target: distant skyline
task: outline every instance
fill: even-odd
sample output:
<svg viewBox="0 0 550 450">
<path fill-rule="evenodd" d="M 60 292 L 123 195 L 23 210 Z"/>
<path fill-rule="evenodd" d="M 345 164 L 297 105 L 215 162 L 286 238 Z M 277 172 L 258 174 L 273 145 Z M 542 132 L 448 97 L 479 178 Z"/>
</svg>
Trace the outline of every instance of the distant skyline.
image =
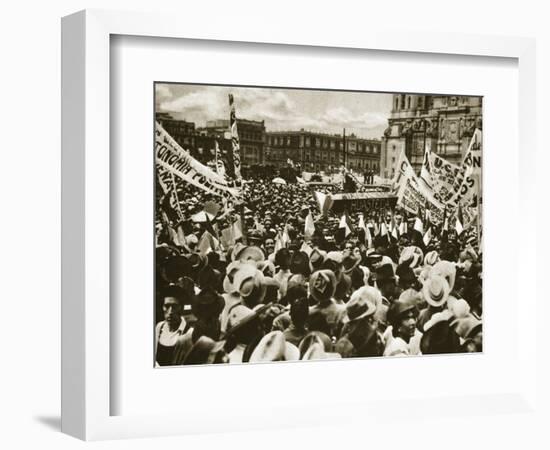
<svg viewBox="0 0 550 450">
<path fill-rule="evenodd" d="M 193 122 L 199 127 L 204 127 L 208 120 L 229 119 L 228 93 L 234 94 L 237 118 L 256 120 L 265 120 L 266 131 L 286 131 L 302 129 L 333 134 L 341 134 L 344 127 L 347 133 L 353 133 L 362 138 L 381 138 L 386 127 L 392 106 L 392 93 L 351 92 L 272 88 L 258 88 L 162 83 L 156 85 L 156 112 L 168 112 L 176 118 Z"/>
</svg>

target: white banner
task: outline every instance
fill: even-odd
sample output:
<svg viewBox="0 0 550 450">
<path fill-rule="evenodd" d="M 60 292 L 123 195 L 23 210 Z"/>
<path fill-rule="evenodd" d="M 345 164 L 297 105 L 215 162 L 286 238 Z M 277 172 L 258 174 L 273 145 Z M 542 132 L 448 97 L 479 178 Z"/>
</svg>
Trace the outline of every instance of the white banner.
<svg viewBox="0 0 550 450">
<path fill-rule="evenodd" d="M 156 161 L 158 168 L 156 172 L 162 174 L 162 169 L 167 171 L 187 182 L 209 193 L 222 197 L 230 197 L 237 198 L 238 194 L 238 190 L 228 185 L 225 179 L 195 159 L 185 150 L 165 131 L 161 125 L 157 121 L 155 133 L 155 149 Z"/>
</svg>

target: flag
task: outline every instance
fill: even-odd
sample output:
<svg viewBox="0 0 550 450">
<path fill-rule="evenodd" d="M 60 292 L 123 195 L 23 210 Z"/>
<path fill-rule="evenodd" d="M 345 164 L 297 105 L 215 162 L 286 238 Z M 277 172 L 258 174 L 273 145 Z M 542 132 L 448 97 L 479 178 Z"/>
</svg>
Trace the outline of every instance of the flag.
<svg viewBox="0 0 550 450">
<path fill-rule="evenodd" d="M 323 192 L 314 191 L 314 197 L 318 204 L 319 209 L 322 215 L 326 216 L 327 215 L 329 210 L 333 203 L 333 201 L 331 195 L 322 193 Z"/>
<path fill-rule="evenodd" d="M 423 235 L 424 233 L 424 228 L 422 220 L 421 221 L 420 217 L 416 217 L 413 229 L 419 232 Z"/>
<path fill-rule="evenodd" d="M 395 222 L 393 214 L 392 216 L 390 225 L 391 227 L 391 231 L 390 233 L 392 237 L 396 240 L 398 240 L 398 231 Z"/>
<path fill-rule="evenodd" d="M 432 238 L 432 230 L 431 225 L 427 230 L 423 237 L 423 241 L 426 246 L 428 245 Z"/>
<path fill-rule="evenodd" d="M 288 245 L 291 241 L 288 230 L 288 224 L 285 224 L 281 237 L 281 241 L 284 247 L 287 247 Z"/>
<path fill-rule="evenodd" d="M 341 242 L 349 236 L 352 232 L 352 225 L 346 212 L 341 217 L 338 229 L 335 234 L 335 242 Z"/>
<path fill-rule="evenodd" d="M 447 209 L 445 206 L 444 213 L 443 222 L 442 226 L 441 235 L 441 240 L 447 240 L 447 238 L 449 227 L 449 223 L 448 218 Z"/>
<path fill-rule="evenodd" d="M 464 231 L 463 222 L 462 211 L 460 203 L 459 203 L 456 215 L 455 229 L 457 233 L 458 237 Z"/>
<path fill-rule="evenodd" d="M 300 251 L 306 253 L 308 257 L 310 256 L 313 250 L 313 248 L 305 242 L 301 245 Z"/>
<path fill-rule="evenodd" d="M 404 219 L 399 225 L 399 235 L 401 236 L 405 234 L 407 234 L 408 230 L 407 222 Z"/>
<path fill-rule="evenodd" d="M 219 247 L 219 242 L 209 231 L 205 231 L 202 235 L 197 246 L 198 251 L 202 255 L 206 255 L 211 252 L 216 251 Z"/>
<path fill-rule="evenodd" d="M 237 122 L 233 95 L 229 93 L 230 119 L 230 127 L 232 147 L 232 152 L 234 168 L 235 179 L 241 180 L 241 173 L 240 144 L 237 127 Z"/>
<path fill-rule="evenodd" d="M 235 242 L 243 237 L 243 231 L 241 219 L 239 216 L 236 221 L 233 223 L 232 228 L 232 234 L 233 242 Z"/>
<path fill-rule="evenodd" d="M 218 141 L 216 139 L 215 142 L 215 147 L 214 151 L 215 157 L 216 172 L 222 177 L 225 177 L 225 168 L 221 154 Z"/>
<path fill-rule="evenodd" d="M 367 242 L 367 235 L 368 231 L 367 227 L 365 223 L 363 214 L 359 214 L 359 222 L 357 228 L 357 232 L 359 239 L 360 242 L 365 243 Z"/>
<path fill-rule="evenodd" d="M 304 237 L 307 239 L 312 237 L 315 231 L 315 229 L 313 217 L 311 211 L 310 211 L 307 216 L 305 220 Z"/>
</svg>

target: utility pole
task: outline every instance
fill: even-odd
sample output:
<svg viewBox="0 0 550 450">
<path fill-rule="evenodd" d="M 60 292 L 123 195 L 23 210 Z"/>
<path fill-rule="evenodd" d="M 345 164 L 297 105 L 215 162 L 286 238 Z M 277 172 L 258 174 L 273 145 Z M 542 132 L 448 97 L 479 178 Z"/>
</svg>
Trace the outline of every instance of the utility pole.
<svg viewBox="0 0 550 450">
<path fill-rule="evenodd" d="M 347 167 L 347 163 L 346 146 L 346 133 L 345 128 L 343 128 L 343 164 L 345 169 Z"/>
</svg>

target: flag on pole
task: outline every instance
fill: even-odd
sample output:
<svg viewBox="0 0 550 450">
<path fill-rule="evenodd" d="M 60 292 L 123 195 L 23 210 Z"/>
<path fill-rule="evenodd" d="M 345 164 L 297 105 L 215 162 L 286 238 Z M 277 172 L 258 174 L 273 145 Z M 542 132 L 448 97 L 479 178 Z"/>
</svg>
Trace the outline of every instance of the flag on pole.
<svg viewBox="0 0 550 450">
<path fill-rule="evenodd" d="M 202 235 L 197 246 L 198 251 L 202 255 L 206 255 L 212 251 L 216 251 L 219 247 L 219 242 L 209 231 L 205 231 Z"/>
<path fill-rule="evenodd" d="M 290 243 L 291 241 L 288 230 L 288 224 L 285 224 L 281 237 L 281 241 L 283 245 L 283 247 L 287 247 Z"/>
<path fill-rule="evenodd" d="M 455 229 L 457 233 L 458 237 L 464 231 L 463 222 L 462 211 L 460 203 L 459 203 L 456 215 Z"/>
<path fill-rule="evenodd" d="M 305 239 L 311 239 L 315 231 L 313 216 L 310 210 L 305 220 L 304 235 Z"/>
<path fill-rule="evenodd" d="M 233 242 L 235 242 L 243 237 L 242 223 L 240 217 L 237 217 L 237 220 L 233 223 L 232 228 L 232 234 Z"/>
<path fill-rule="evenodd" d="M 231 134 L 232 150 L 234 169 L 235 179 L 242 180 L 241 173 L 240 144 L 237 127 L 237 122 L 235 110 L 234 99 L 233 94 L 229 94 L 230 118 L 230 130 Z"/>
<path fill-rule="evenodd" d="M 423 241 L 426 246 L 429 244 L 432 238 L 432 228 L 433 227 L 429 226 L 426 232 L 423 237 Z"/>
<path fill-rule="evenodd" d="M 423 236 L 424 232 L 424 228 L 422 220 L 417 216 L 415 220 L 413 228 L 417 231 L 421 233 Z"/>
<path fill-rule="evenodd" d="M 215 156 L 215 160 L 216 170 L 217 174 L 221 176 L 221 177 L 225 177 L 225 168 L 221 154 L 218 141 L 216 139 L 215 141 L 215 150 L 214 148 Z"/>
<path fill-rule="evenodd" d="M 341 218 L 339 224 L 338 229 L 335 234 L 335 239 L 337 242 L 341 242 L 345 239 L 352 233 L 353 227 L 347 213 L 344 213 Z"/>
<path fill-rule="evenodd" d="M 318 204 L 319 209 L 322 215 L 326 216 L 327 215 L 329 210 L 333 203 L 333 201 L 331 196 L 329 193 L 328 195 L 321 192 L 315 191 L 314 192 L 314 197 Z"/>
</svg>

